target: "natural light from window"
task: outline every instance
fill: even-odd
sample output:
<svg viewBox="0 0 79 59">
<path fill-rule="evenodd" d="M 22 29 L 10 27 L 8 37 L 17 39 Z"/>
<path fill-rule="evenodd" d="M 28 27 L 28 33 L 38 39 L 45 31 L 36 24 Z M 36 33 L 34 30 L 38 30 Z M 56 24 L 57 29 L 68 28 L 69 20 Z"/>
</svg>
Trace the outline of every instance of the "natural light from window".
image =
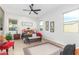
<svg viewBox="0 0 79 59">
<path fill-rule="evenodd" d="M 72 11 L 64 14 L 64 32 L 79 32 L 79 9 Z"/>
<path fill-rule="evenodd" d="M 43 26 L 44 24 L 42 20 L 40 20 L 40 25 L 39 23 L 40 27 L 40 31 L 43 31 Z"/>
</svg>

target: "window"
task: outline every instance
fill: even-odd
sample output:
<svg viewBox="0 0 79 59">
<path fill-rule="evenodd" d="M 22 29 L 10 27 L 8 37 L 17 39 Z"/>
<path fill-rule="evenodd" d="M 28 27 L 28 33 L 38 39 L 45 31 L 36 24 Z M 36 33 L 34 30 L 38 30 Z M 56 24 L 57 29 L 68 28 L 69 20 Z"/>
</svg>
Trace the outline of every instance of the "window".
<svg viewBox="0 0 79 59">
<path fill-rule="evenodd" d="M 79 9 L 72 11 L 64 14 L 64 32 L 79 32 Z"/>
<path fill-rule="evenodd" d="M 43 21 L 41 19 L 39 26 L 40 24 L 40 31 L 44 30 L 43 29 Z"/>
<path fill-rule="evenodd" d="M 43 26 L 43 21 L 40 21 L 40 26 Z"/>
<path fill-rule="evenodd" d="M 9 19 L 9 31 L 17 31 L 17 20 Z"/>
</svg>

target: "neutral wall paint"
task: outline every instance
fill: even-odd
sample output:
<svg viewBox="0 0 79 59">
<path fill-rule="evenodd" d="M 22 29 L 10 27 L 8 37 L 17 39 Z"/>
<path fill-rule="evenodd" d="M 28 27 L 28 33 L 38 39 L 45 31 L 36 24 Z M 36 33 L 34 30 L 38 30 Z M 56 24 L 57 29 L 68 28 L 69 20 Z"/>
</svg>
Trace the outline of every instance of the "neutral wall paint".
<svg viewBox="0 0 79 59">
<path fill-rule="evenodd" d="M 78 48 L 79 46 L 79 33 L 78 32 L 76 33 L 69 33 L 65 32 L 67 33 L 63 32 L 63 26 L 64 20 L 63 15 L 64 13 L 70 11 L 68 10 L 78 9 L 79 7 L 79 5 L 62 5 L 62 6 L 56 9 L 54 9 L 56 10 L 51 12 L 50 10 L 50 13 L 46 15 L 42 18 L 39 20 L 43 20 L 44 21 L 44 25 L 42 33 L 43 33 L 44 38 L 48 39 L 49 40 L 57 42 L 64 45 L 71 44 L 75 43 Z M 51 31 L 46 31 L 45 28 L 45 21 L 48 21 L 46 20 L 50 21 L 54 21 L 55 23 L 55 32 L 53 33 L 49 32 Z"/>
<path fill-rule="evenodd" d="M 2 31 L 0 31 L 0 36 L 2 33 Z"/>
<path fill-rule="evenodd" d="M 37 29 L 37 25 L 34 19 L 26 17 L 14 15 L 15 14 L 10 14 L 5 12 L 4 25 L 4 34 L 9 33 L 9 19 L 14 19 L 18 21 L 18 29 L 19 31 L 17 32 L 21 33 L 21 31 L 24 27 L 20 24 L 22 24 L 22 21 L 34 23 L 32 24 L 34 25 L 30 28 Z M 26 26 L 26 28 L 27 28 L 27 27 Z"/>
</svg>

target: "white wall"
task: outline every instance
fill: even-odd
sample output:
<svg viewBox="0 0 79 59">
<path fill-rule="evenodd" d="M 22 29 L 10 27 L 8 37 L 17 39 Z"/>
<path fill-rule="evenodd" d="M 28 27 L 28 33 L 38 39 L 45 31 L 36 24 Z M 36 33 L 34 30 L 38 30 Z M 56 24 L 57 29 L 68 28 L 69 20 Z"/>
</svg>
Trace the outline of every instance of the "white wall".
<svg viewBox="0 0 79 59">
<path fill-rule="evenodd" d="M 1 32 L 0 30 L 0 34 L 3 34 L 2 30 Z"/>
<path fill-rule="evenodd" d="M 21 33 L 21 31 L 24 27 L 22 25 L 22 21 L 28 22 L 32 22 L 33 24 L 34 25 L 30 28 L 36 29 L 37 27 L 37 23 L 36 25 L 35 19 L 26 17 L 14 15 L 15 14 L 10 14 L 5 12 L 5 13 L 4 26 L 4 34 L 9 33 L 9 19 L 14 19 L 18 21 L 18 32 Z M 25 28 L 27 28 L 26 26 Z"/>
<path fill-rule="evenodd" d="M 50 11 L 50 13 L 46 15 L 42 18 L 39 20 L 43 20 L 45 23 L 46 20 L 50 21 L 54 21 L 55 23 L 55 31 L 56 32 L 52 33 L 49 31 L 45 31 L 45 24 L 44 27 L 43 34 L 45 38 L 47 38 L 49 40 L 54 41 L 60 43 L 64 45 L 69 44 L 73 44 L 74 42 L 77 46 L 78 48 L 79 46 L 79 33 L 67 33 L 63 31 L 63 26 L 64 22 L 63 13 L 73 9 L 75 9 L 79 8 L 79 5 L 62 5 L 62 6 L 58 8 L 53 11 Z"/>
</svg>

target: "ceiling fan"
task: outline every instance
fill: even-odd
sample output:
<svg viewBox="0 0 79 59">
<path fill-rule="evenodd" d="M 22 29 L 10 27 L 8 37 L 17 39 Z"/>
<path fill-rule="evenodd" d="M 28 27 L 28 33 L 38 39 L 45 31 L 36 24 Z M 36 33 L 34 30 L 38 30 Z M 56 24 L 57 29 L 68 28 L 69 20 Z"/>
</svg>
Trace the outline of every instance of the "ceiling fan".
<svg viewBox="0 0 79 59">
<path fill-rule="evenodd" d="M 30 11 L 29 14 L 30 16 L 31 12 L 35 12 L 33 13 L 38 14 L 37 12 L 42 10 L 40 9 L 33 9 L 34 4 L 30 4 L 32 5 L 29 5 L 30 9 L 31 10 L 23 9 L 23 11 Z"/>
</svg>

